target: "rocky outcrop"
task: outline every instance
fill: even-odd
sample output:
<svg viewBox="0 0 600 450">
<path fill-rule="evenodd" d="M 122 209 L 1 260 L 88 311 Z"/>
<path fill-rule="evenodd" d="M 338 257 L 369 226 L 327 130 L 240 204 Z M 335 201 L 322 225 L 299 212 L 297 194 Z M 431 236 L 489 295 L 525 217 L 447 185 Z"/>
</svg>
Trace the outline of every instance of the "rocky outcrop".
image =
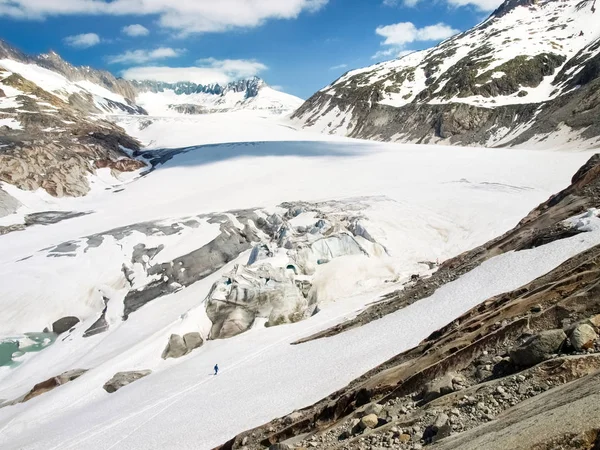
<svg viewBox="0 0 600 450">
<path fill-rule="evenodd" d="M 174 358 L 179 358 L 187 354 L 188 350 L 183 339 L 180 335 L 172 334 L 170 337 L 167 345 L 163 352 L 162 357 L 163 359 Z"/>
<path fill-rule="evenodd" d="M 200 347 L 205 343 L 200 333 L 196 332 L 192 332 L 184 335 L 183 338 L 185 345 L 189 352 L 190 352 Z"/>
<path fill-rule="evenodd" d="M 11 196 L 7 193 L 0 187 L 0 218 L 15 213 L 20 206 L 20 202 Z"/>
<path fill-rule="evenodd" d="M 177 358 L 184 356 L 203 345 L 204 341 L 200 333 L 196 332 L 184 334 L 184 337 L 176 334 L 172 334 L 169 339 L 168 343 L 162 354 L 162 359 Z"/>
<path fill-rule="evenodd" d="M 44 189 L 53 196 L 83 196 L 89 192 L 89 175 L 94 173 L 97 168 L 110 167 L 114 172 L 133 171 L 145 167 L 145 163 L 136 159 L 134 155 L 139 148 L 139 142 L 127 135 L 124 130 L 112 123 L 93 115 L 117 110 L 130 114 L 143 114 L 129 99 L 122 104 L 110 99 L 99 99 L 88 91 L 75 92 L 67 97 L 64 91 L 50 92 L 15 72 L 0 80 L 0 86 L 7 86 L 19 92 L 0 108 L 0 119 L 10 119 L 10 124 L 0 135 L 0 180 L 24 190 Z M 29 57 L 10 47 L 5 42 L 0 42 L 0 59 L 5 58 L 28 64 L 35 64 L 61 74 L 71 81 L 84 80 L 97 83 L 101 87 L 133 95 L 132 86 L 127 82 L 118 81 L 112 75 L 87 68 L 77 68 L 66 63 L 55 53 L 36 58 Z M 0 198 L 0 205 L 6 201 Z"/>
<path fill-rule="evenodd" d="M 77 317 L 73 317 L 69 316 L 70 317 L 65 317 L 58 320 L 52 324 L 52 331 L 56 334 L 60 335 L 68 331 L 80 322 L 80 321 Z"/>
<path fill-rule="evenodd" d="M 87 370 L 81 369 L 75 369 L 77 370 L 72 370 L 51 378 L 34 386 L 24 397 L 21 402 L 26 402 L 34 398 L 52 390 L 60 386 L 68 383 L 78 378 L 87 372 Z"/>
<path fill-rule="evenodd" d="M 114 375 L 110 380 L 105 383 L 103 387 L 105 391 L 109 393 L 113 393 L 126 386 L 138 380 L 151 374 L 153 372 L 150 370 L 141 370 L 143 371 L 138 371 L 120 372 Z"/>
</svg>

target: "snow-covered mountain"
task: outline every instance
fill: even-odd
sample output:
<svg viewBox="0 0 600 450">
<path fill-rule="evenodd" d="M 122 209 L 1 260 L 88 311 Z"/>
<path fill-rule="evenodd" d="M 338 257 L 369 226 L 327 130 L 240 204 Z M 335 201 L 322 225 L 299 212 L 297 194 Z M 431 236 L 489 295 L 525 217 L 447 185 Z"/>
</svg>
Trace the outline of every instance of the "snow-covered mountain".
<svg viewBox="0 0 600 450">
<path fill-rule="evenodd" d="M 126 80 L 116 78 L 108 72 L 95 70 L 89 67 L 76 67 L 63 60 L 59 55 L 54 52 L 31 57 L 22 53 L 0 40 L 0 70 L 2 70 L 2 79 L 0 87 L 4 92 L 4 102 L 10 102 L 23 93 L 10 83 L 14 81 L 9 77 L 14 74 L 33 84 L 39 89 L 57 97 L 65 103 L 84 114 L 104 114 L 108 113 L 135 114 L 145 114 L 145 111 L 134 103 L 136 92 L 132 85 Z"/>
<path fill-rule="evenodd" d="M 324 132 L 371 139 L 409 142 L 474 144 L 489 146 L 506 146 L 522 144 L 548 146 L 547 137 L 552 136 L 552 146 L 571 146 L 592 147 L 600 141 L 600 28 L 600 11 L 595 11 L 594 0 L 508 0 L 485 21 L 472 29 L 453 37 L 430 49 L 413 53 L 398 59 L 349 72 L 311 97 L 293 116 L 300 124 Z"/>
<path fill-rule="evenodd" d="M 167 84 L 147 81 L 133 82 L 118 78 L 108 72 L 86 67 L 77 67 L 65 61 L 56 52 L 35 56 L 29 56 L 0 40 L 0 162 L 0 180 L 25 190 L 43 189 L 54 196 L 76 196 L 88 194 L 90 187 L 89 178 L 96 175 L 99 168 L 110 168 L 117 180 L 123 171 L 136 171 L 146 164 L 135 159 L 135 151 L 139 149 L 139 143 L 113 122 L 124 117 L 147 117 L 149 113 L 160 116 L 177 116 L 223 112 L 245 112 L 258 116 L 275 116 L 291 112 L 303 102 L 299 98 L 274 90 L 257 77 L 224 85 L 201 86 L 191 83 Z M 0 188 L 0 217 L 13 211 L 18 203 Z M 137 121 L 137 126 L 146 126 L 147 120 Z"/>
<path fill-rule="evenodd" d="M 218 84 L 202 85 L 189 82 L 167 83 L 152 81 L 133 81 L 133 85 L 139 90 L 136 100 L 139 105 L 143 107 L 152 115 L 195 114 L 203 114 L 219 112 L 246 111 L 255 111 L 276 114 L 290 113 L 297 109 L 304 101 L 296 97 L 276 90 L 267 85 L 263 80 L 257 77 L 236 81 L 222 86 Z"/>
</svg>

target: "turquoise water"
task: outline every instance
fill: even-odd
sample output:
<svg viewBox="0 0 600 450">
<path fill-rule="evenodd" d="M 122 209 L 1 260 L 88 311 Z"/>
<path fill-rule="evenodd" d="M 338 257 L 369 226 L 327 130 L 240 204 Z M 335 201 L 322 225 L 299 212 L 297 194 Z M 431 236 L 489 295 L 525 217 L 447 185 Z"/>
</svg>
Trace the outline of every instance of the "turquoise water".
<svg viewBox="0 0 600 450">
<path fill-rule="evenodd" d="M 5 338 L 0 341 L 0 366 L 7 366 L 12 367 L 19 364 L 18 358 L 27 353 L 39 352 L 54 343 L 57 337 L 54 333 L 26 333 L 22 336 Z"/>
</svg>

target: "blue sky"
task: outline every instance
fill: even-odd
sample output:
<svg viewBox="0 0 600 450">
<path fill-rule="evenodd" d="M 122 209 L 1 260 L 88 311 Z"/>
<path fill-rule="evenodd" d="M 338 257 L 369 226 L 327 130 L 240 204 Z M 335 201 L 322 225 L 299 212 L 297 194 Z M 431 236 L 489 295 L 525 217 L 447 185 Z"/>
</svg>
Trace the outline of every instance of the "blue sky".
<svg viewBox="0 0 600 450">
<path fill-rule="evenodd" d="M 0 0 L 0 37 L 29 53 L 41 53 L 53 49 L 70 62 L 109 70 L 119 76 L 171 80 L 190 78 L 197 82 L 225 82 L 236 78 L 259 75 L 272 85 L 292 94 L 306 98 L 348 70 L 393 58 L 407 51 L 426 48 L 455 33 L 470 28 L 488 15 L 502 0 L 125 0 Z"/>
</svg>

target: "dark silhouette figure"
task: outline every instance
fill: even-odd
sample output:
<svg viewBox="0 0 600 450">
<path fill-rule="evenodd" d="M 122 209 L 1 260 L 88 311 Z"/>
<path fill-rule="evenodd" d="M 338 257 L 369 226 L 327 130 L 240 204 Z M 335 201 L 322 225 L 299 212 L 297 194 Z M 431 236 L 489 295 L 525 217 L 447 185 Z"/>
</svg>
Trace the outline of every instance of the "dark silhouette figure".
<svg viewBox="0 0 600 450">
<path fill-rule="evenodd" d="M 215 364 L 214 369 L 214 375 L 216 376 L 218 373 L 219 369 L 218 364 Z"/>
</svg>

